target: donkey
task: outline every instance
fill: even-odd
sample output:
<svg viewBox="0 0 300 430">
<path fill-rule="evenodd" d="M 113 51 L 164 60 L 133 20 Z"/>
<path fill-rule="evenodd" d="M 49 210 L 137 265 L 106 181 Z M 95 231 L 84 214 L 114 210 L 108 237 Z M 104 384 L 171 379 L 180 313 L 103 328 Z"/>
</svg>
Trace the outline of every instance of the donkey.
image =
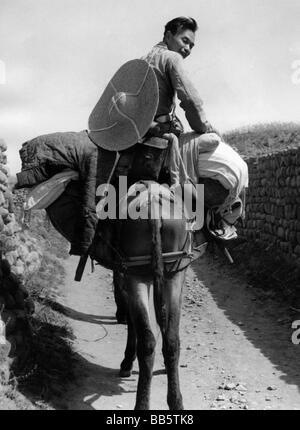
<svg viewBox="0 0 300 430">
<path fill-rule="evenodd" d="M 180 349 L 179 328 L 183 288 L 186 268 L 190 261 L 187 250 L 190 233 L 187 229 L 187 221 L 180 211 L 182 210 L 181 202 L 173 201 L 169 194 L 169 205 L 162 204 L 163 199 L 156 199 L 149 188 L 147 192 L 149 197 L 148 202 L 148 210 L 151 205 L 158 216 L 151 219 L 127 219 L 121 222 L 118 235 L 120 247 L 119 253 L 123 255 L 126 268 L 124 273 L 114 270 L 114 281 L 118 299 L 124 310 L 124 297 L 127 310 L 128 335 L 125 356 L 121 364 L 120 371 L 120 377 L 129 377 L 136 357 L 139 365 L 139 375 L 136 399 L 135 409 L 150 409 L 150 391 L 156 344 L 156 333 L 159 326 L 162 337 L 164 361 L 168 380 L 167 400 L 170 410 L 183 410 L 182 396 L 180 390 L 178 367 Z M 97 259 L 98 254 L 100 264 L 103 253 L 103 241 L 100 236 L 93 251 L 93 258 Z M 133 198 L 130 204 L 139 205 L 143 199 L 141 195 Z"/>
<path fill-rule="evenodd" d="M 146 192 L 130 196 L 124 208 L 129 208 L 133 205 L 142 207 L 144 204 L 149 215 L 148 219 L 131 219 L 133 218 L 99 221 L 93 244 L 90 250 L 90 256 L 100 264 L 113 270 L 115 285 L 125 299 L 128 312 L 128 336 L 124 359 L 121 364 L 120 373 L 121 378 L 130 376 L 133 363 L 137 355 L 139 366 L 139 375 L 135 409 L 150 409 L 150 391 L 155 352 L 157 325 L 160 329 L 163 343 L 163 353 L 168 381 L 167 402 L 171 410 L 183 410 L 183 405 L 179 382 L 178 366 L 180 349 L 179 328 L 183 288 L 186 268 L 191 263 L 191 233 L 187 228 L 187 221 L 181 200 L 173 198 L 172 193 L 163 186 L 155 182 L 156 188 L 154 192 L 149 185 L 151 181 L 146 182 Z M 78 205 L 76 195 L 79 191 L 74 182 L 66 188 L 63 196 L 47 208 L 47 212 L 56 229 L 70 239 L 66 233 L 66 225 L 71 228 L 65 205 Z"/>
<path fill-rule="evenodd" d="M 174 199 L 172 193 L 156 183 L 157 188 L 153 192 L 148 182 L 146 192 L 128 198 L 129 207 L 141 207 L 146 204 L 146 210 L 149 215 L 148 219 L 132 219 L 128 218 L 119 222 L 118 233 L 118 254 L 123 256 L 123 267 L 127 266 L 123 272 L 114 269 L 115 294 L 117 298 L 117 304 L 127 311 L 128 335 L 125 356 L 121 364 L 120 377 L 130 377 L 133 363 L 137 356 L 139 367 L 139 375 L 136 399 L 135 409 L 150 409 L 150 391 L 156 344 L 156 333 L 158 325 L 162 336 L 164 362 L 168 380 L 167 400 L 170 410 L 183 410 L 182 396 L 180 390 L 178 368 L 180 348 L 179 329 L 182 297 L 186 268 L 191 261 L 191 233 L 187 228 L 187 214 L 183 208 L 182 200 Z M 108 232 L 102 225 L 96 237 L 95 245 L 91 255 L 103 265 L 103 243 L 114 243 Z"/>
</svg>

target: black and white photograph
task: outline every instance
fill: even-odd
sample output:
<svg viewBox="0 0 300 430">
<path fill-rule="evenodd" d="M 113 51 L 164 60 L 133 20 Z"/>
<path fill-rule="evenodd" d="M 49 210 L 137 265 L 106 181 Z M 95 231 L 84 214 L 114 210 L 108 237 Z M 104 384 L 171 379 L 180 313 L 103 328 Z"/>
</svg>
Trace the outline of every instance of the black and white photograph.
<svg viewBox="0 0 300 430">
<path fill-rule="evenodd" d="M 199 411 L 300 410 L 300 0 L 87 0 L 0 0 L 0 411 L 102 410 L 101 425 L 199 425 Z"/>
</svg>

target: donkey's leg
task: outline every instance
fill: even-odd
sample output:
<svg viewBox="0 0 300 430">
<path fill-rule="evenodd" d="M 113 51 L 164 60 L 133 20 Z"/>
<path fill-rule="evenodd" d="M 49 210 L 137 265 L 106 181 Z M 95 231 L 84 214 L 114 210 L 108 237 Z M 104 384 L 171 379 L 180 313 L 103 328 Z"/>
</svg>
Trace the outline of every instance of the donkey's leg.
<svg viewBox="0 0 300 430">
<path fill-rule="evenodd" d="M 133 276 L 128 276 L 128 285 L 129 308 L 130 316 L 134 325 L 137 337 L 137 355 L 139 366 L 139 375 L 135 409 L 141 410 L 150 409 L 150 392 L 153 368 L 155 353 L 156 340 L 151 327 L 149 307 L 149 295 L 148 286 L 146 282 Z"/>
<path fill-rule="evenodd" d="M 165 330 L 162 330 L 163 342 L 163 353 L 166 369 L 168 381 L 168 389 L 167 400 L 170 410 L 179 410 L 183 409 L 182 396 L 180 391 L 179 374 L 178 367 L 179 363 L 180 347 L 179 329 L 182 298 L 182 289 L 185 277 L 185 271 L 174 274 L 172 277 L 165 280 L 164 301 L 166 308 L 166 325 Z"/>
<path fill-rule="evenodd" d="M 136 346 L 137 340 L 135 328 L 130 316 L 130 315 L 127 314 L 128 333 L 127 334 L 127 343 L 126 347 L 124 360 L 122 362 L 120 368 L 119 376 L 122 377 L 127 377 L 131 376 L 131 372 L 133 365 L 133 363 L 136 357 Z"/>
<path fill-rule="evenodd" d="M 116 316 L 117 322 L 121 324 L 126 324 L 127 320 L 128 309 L 127 294 L 125 288 L 125 281 L 124 274 L 123 274 L 116 270 L 114 270 L 113 273 L 114 294 L 115 302 L 117 307 Z"/>
</svg>

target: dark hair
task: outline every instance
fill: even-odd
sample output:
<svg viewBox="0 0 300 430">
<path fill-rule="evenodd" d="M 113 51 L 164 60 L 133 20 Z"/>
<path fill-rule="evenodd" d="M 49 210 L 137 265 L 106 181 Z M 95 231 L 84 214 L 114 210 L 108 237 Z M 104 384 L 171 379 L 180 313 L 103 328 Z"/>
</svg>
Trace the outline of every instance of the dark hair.
<svg viewBox="0 0 300 430">
<path fill-rule="evenodd" d="M 192 18 L 190 17 L 178 17 L 168 22 L 165 26 L 164 36 L 166 35 L 167 31 L 170 31 L 174 36 L 178 31 L 179 30 L 184 30 L 188 29 L 194 32 L 196 32 L 198 28 L 197 22 Z"/>
</svg>

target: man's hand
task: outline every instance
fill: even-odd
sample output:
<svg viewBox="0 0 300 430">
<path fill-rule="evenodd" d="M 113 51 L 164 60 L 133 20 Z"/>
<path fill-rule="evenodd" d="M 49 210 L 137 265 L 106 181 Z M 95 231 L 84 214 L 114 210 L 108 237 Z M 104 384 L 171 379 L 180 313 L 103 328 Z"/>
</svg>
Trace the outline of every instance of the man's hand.
<svg viewBox="0 0 300 430">
<path fill-rule="evenodd" d="M 166 133 L 174 133 L 178 138 L 183 131 L 183 128 L 180 122 L 175 120 L 173 120 L 165 123 L 161 123 L 153 121 L 147 133 L 147 136 L 154 137 L 162 137 Z"/>
<path fill-rule="evenodd" d="M 156 123 L 158 122 L 153 121 L 147 133 L 147 136 L 152 137 L 161 137 L 161 133 L 160 126 L 162 124 Z"/>
</svg>

